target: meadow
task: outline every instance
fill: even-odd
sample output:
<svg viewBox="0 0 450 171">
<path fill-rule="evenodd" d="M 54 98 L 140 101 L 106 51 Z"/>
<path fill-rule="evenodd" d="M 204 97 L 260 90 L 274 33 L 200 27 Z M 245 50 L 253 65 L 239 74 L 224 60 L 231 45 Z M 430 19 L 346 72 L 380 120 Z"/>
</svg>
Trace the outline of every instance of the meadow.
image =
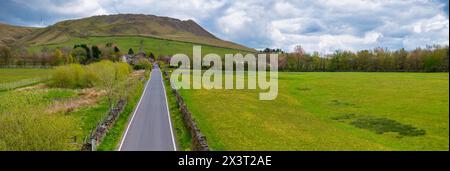
<svg viewBox="0 0 450 171">
<path fill-rule="evenodd" d="M 110 108 L 108 96 L 108 90 L 103 86 L 95 84 L 91 87 L 70 87 L 69 83 L 72 77 L 70 69 L 74 68 L 73 65 L 58 67 L 55 69 L 0 69 L 0 79 L 9 81 L 5 83 L 21 82 L 23 80 L 44 77 L 50 77 L 50 80 L 46 80 L 42 82 L 17 88 L 0 91 L 0 151 L 7 150 L 31 151 L 50 150 L 80 150 L 83 143 L 90 133 L 105 117 Z M 145 80 L 141 80 L 143 72 L 134 72 L 126 76 L 123 81 L 114 84 L 120 89 L 120 85 L 127 85 L 127 90 L 123 92 L 114 88 L 114 92 L 123 97 L 131 100 L 124 111 L 129 113 L 134 107 L 136 99 L 140 97 L 140 92 L 142 91 Z M 102 71 L 107 68 L 108 63 L 103 62 L 92 65 L 95 66 L 102 65 L 102 67 L 93 67 L 85 66 L 86 70 L 93 69 L 97 74 L 106 73 Z M 61 74 L 69 75 L 70 78 L 62 80 L 67 84 L 63 87 L 54 86 L 55 83 L 55 75 L 59 75 L 56 78 L 67 78 Z M 80 75 L 76 77 L 80 79 L 88 75 Z M 78 80 L 77 85 L 81 84 Z M 121 120 L 127 120 L 126 117 Z"/>
<path fill-rule="evenodd" d="M 277 99 L 272 101 L 258 101 L 259 90 L 181 90 L 181 93 L 200 128 L 207 138 L 210 146 L 214 150 L 336 150 L 440 150 L 449 151 L 449 73 L 392 73 L 350 72 L 317 72 L 295 73 L 281 72 L 279 76 L 279 91 Z"/>
<path fill-rule="evenodd" d="M 48 79 L 49 75 L 48 69 L 34 69 L 14 68 L 0 68 L 0 91 L 5 91 L 14 89 L 39 83 L 44 81 Z"/>
<path fill-rule="evenodd" d="M 20 68 L 0 68 L 0 84 L 3 83 L 7 83 L 19 81 L 25 79 L 35 78 L 38 77 L 48 77 L 49 75 L 49 69 L 40 69 L 26 68 L 28 69 Z"/>
<path fill-rule="evenodd" d="M 78 150 L 84 139 L 96 124 L 100 118 L 102 118 L 108 109 L 108 106 L 104 99 L 100 99 L 91 105 L 85 105 L 69 112 L 63 108 L 60 109 L 58 104 L 78 99 L 83 95 L 82 90 L 38 87 L 26 89 L 19 89 L 8 91 L 0 92 L 0 129 L 0 150 Z M 53 107 L 55 111 L 50 111 Z"/>
</svg>

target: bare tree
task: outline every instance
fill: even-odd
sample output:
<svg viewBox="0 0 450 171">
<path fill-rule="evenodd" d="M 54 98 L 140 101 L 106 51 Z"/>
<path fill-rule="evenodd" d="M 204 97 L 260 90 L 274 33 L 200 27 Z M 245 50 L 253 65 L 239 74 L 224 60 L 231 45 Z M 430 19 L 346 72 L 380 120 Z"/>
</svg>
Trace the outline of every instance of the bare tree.
<svg viewBox="0 0 450 171">
<path fill-rule="evenodd" d="M 305 52 L 301 45 L 297 45 L 296 47 L 295 45 L 294 52 L 295 56 L 297 60 L 297 71 L 299 71 L 300 70 L 301 60 L 303 57 L 305 53 Z"/>
</svg>

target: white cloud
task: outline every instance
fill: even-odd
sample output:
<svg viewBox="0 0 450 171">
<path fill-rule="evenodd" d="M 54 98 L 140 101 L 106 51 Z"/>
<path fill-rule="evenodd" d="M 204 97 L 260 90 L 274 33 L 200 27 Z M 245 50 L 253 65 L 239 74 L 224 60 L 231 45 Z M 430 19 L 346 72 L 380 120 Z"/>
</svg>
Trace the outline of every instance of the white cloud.
<svg viewBox="0 0 450 171">
<path fill-rule="evenodd" d="M 14 1 L 18 3 L 29 7 L 35 10 L 42 10 L 51 13 L 55 13 L 59 15 L 66 15 L 78 17 L 84 17 L 88 16 L 97 15 L 108 14 L 107 10 L 104 9 L 98 1 L 86 0 L 61 1 L 43 0 L 39 1 L 17 0 Z"/>
<path fill-rule="evenodd" d="M 282 48 L 286 50 L 292 50 L 295 45 L 300 44 L 308 51 L 318 51 L 324 53 L 328 53 L 338 49 L 349 50 L 371 49 L 380 46 L 395 49 L 404 47 L 410 49 L 431 44 L 448 44 L 448 16 L 441 9 L 442 5 L 435 2 L 426 0 L 406 1 L 394 1 L 382 0 L 378 1 L 362 0 L 346 0 L 340 1 L 321 0 L 317 1 L 270 1 L 262 7 L 264 12 L 260 12 L 262 3 L 255 5 L 253 1 L 240 1 L 238 7 L 244 6 L 247 8 L 236 8 L 233 3 L 229 7 L 234 9 L 245 10 L 246 16 L 239 16 L 237 11 L 236 17 L 225 21 L 220 19 L 216 31 L 228 38 L 236 41 L 250 39 L 259 40 L 259 42 L 251 41 L 250 46 L 261 48 L 268 46 L 274 48 Z M 223 26 L 234 21 L 238 26 L 230 28 Z M 235 37 L 229 33 L 244 33 Z M 247 24 L 239 24 L 243 22 Z"/>
<path fill-rule="evenodd" d="M 193 19 L 217 36 L 229 40 L 244 44 L 251 47 L 258 48 L 270 47 L 291 50 L 295 45 L 300 44 L 308 51 L 331 52 L 337 49 L 352 50 L 369 49 L 379 46 L 395 49 L 404 47 L 410 49 L 431 44 L 449 44 L 449 17 L 443 5 L 440 1 L 430 0 L 329 0 L 306 1 L 290 0 L 269 0 L 265 1 L 255 0 L 169 0 L 162 1 L 158 0 L 70 0 L 66 1 L 56 0 L 12 0 L 35 11 L 40 11 L 55 16 L 54 20 L 83 17 L 101 14 L 126 13 L 141 13 L 172 17 L 182 19 Z M 26 22 L 19 17 L 14 20 Z"/>
<path fill-rule="evenodd" d="M 163 1 L 157 0 L 128 0 L 126 1 L 113 1 L 109 7 L 109 10 L 116 12 L 125 13 L 139 13 L 159 15 L 167 16 L 185 20 L 188 19 L 201 20 L 212 17 L 215 12 L 225 4 L 224 0 L 167 0 Z M 112 1 L 110 0 L 100 0 L 103 1 Z M 111 7 L 115 6 L 115 9 Z"/>
<path fill-rule="evenodd" d="M 236 34 L 237 31 L 241 31 L 244 27 L 248 26 L 247 23 L 252 22 L 252 18 L 248 17 L 245 11 L 236 11 L 232 9 L 229 9 L 224 16 L 220 17 L 217 22 L 222 31 L 227 34 Z"/>
</svg>

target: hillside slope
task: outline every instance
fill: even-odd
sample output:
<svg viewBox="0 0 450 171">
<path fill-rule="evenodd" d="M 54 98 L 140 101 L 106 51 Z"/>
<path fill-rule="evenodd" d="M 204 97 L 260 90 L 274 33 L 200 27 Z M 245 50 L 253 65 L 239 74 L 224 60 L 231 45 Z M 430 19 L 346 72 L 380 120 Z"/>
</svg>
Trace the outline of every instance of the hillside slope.
<svg viewBox="0 0 450 171">
<path fill-rule="evenodd" d="M 222 47 L 251 51 L 254 50 L 235 43 L 222 40 L 216 37 L 191 20 L 184 21 L 177 19 L 166 17 L 161 17 L 152 15 L 130 14 L 119 14 L 117 15 L 109 15 L 95 16 L 82 19 L 62 21 L 46 28 L 34 32 L 17 41 L 18 44 L 36 45 L 61 43 L 69 40 L 73 38 L 80 38 L 94 36 L 145 36 L 171 40 L 203 44 Z"/>
<path fill-rule="evenodd" d="M 26 27 L 14 26 L 0 23 L 0 45 L 4 45 L 15 42 L 17 40 L 29 34 L 33 31 L 37 29 L 36 28 Z"/>
</svg>

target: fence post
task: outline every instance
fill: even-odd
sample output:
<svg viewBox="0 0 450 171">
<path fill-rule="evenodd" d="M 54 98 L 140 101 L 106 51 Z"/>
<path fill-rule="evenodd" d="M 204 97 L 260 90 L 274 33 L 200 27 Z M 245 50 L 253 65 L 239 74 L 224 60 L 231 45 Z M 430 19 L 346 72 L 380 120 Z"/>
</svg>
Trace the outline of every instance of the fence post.
<svg viewBox="0 0 450 171">
<path fill-rule="evenodd" d="M 96 142 L 95 138 L 91 138 L 91 151 L 96 151 Z"/>
</svg>

